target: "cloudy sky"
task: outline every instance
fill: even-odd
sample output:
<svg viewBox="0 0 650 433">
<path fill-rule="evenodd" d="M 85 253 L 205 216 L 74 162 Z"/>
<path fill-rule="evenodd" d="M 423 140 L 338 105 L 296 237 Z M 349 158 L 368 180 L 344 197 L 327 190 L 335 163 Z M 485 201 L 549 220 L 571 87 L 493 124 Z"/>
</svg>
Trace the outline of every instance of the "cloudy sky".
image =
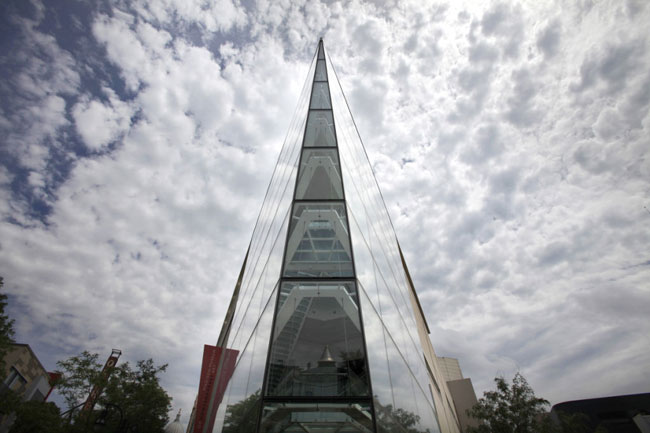
<svg viewBox="0 0 650 433">
<path fill-rule="evenodd" d="M 323 37 L 351 106 L 429 322 L 437 354 L 458 357 L 465 375 L 471 377 L 478 395 L 492 386 L 492 377 L 522 371 L 538 394 L 554 403 L 573 399 L 647 391 L 650 387 L 650 197 L 650 6 L 643 1 L 415 2 L 176 0 L 125 1 L 11 0 L 0 4 L 0 270 L 16 321 L 17 341 L 30 343 L 48 369 L 57 361 L 87 349 L 107 357 L 113 347 L 122 349 L 128 362 L 150 357 L 170 367 L 163 380 L 177 407 L 189 413 L 198 385 L 203 343 L 214 344 L 261 204 L 319 37 Z"/>
</svg>

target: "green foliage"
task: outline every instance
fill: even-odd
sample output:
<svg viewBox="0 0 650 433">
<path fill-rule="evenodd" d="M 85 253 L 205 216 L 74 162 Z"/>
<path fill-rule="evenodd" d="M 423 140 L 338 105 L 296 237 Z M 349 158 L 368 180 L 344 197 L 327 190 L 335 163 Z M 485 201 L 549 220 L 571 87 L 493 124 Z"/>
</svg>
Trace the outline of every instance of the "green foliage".
<svg viewBox="0 0 650 433">
<path fill-rule="evenodd" d="M 39 433 L 43 432 L 54 433 L 63 433 L 63 423 L 61 418 L 59 409 L 55 404 L 50 402 L 29 401 L 21 403 L 16 412 L 16 419 L 8 433 Z"/>
<path fill-rule="evenodd" d="M 482 422 L 478 428 L 468 428 L 468 433 L 529 433 L 547 431 L 551 428 L 550 423 L 543 421 L 546 407 L 550 404 L 547 400 L 535 397 L 533 390 L 521 374 L 517 373 L 513 379 L 512 385 L 509 385 L 503 377 L 494 378 L 497 386 L 496 391 L 486 391 L 483 396 L 473 408 L 467 412 L 470 416 Z"/>
<path fill-rule="evenodd" d="M 378 431 L 382 433 L 391 433 L 395 432 L 404 433 L 429 433 L 429 429 L 421 430 L 417 428 L 420 418 L 419 416 L 409 411 L 400 408 L 394 409 L 390 404 L 384 406 L 375 401 L 375 415 L 376 413 Z"/>
<path fill-rule="evenodd" d="M 19 407 L 21 400 L 19 396 L 14 390 L 7 389 L 0 393 L 0 419 L 5 415 L 13 413 Z"/>
<path fill-rule="evenodd" d="M 98 384 L 104 388 L 97 402 L 95 411 L 91 414 L 78 411 L 74 417 L 76 426 L 82 426 L 102 424 L 102 427 L 92 427 L 98 431 L 135 431 L 143 433 L 161 433 L 169 420 L 167 413 L 171 407 L 171 398 L 159 384 L 159 375 L 166 370 L 167 365 L 156 366 L 152 359 L 138 361 L 135 370 L 127 363 L 118 363 L 107 378 L 101 374 L 102 366 L 98 361 L 99 355 L 85 351 L 78 355 L 57 363 L 63 374 L 62 379 L 57 387 L 60 394 L 64 397 L 70 409 L 84 402 L 94 385 Z"/>
<path fill-rule="evenodd" d="M 13 341 L 14 330 L 13 328 L 14 320 L 9 319 L 5 312 L 5 309 L 7 305 L 7 295 L 0 293 L 0 380 L 4 380 L 6 373 L 4 360 L 5 356 L 10 348 L 10 346 Z M 4 284 L 2 276 L 0 279 L 0 291 L 1 291 Z"/>
<path fill-rule="evenodd" d="M 517 373 L 513 379 L 512 385 L 508 385 L 505 379 L 501 377 L 495 378 L 498 390 L 485 392 L 483 398 L 467 413 L 472 417 L 481 421 L 481 425 L 476 428 L 468 427 L 467 433 L 591 433 L 589 426 L 589 417 L 580 413 L 569 414 L 558 412 L 557 418 L 554 422 L 546 411 L 549 402 L 544 399 L 535 397 L 534 392 L 522 375 Z"/>
<path fill-rule="evenodd" d="M 116 367 L 110 378 L 100 401 L 114 404 L 122 408 L 127 425 L 134 431 L 145 433 L 161 432 L 169 421 L 167 414 L 171 407 L 171 398 L 159 384 L 159 375 L 166 371 L 167 365 L 155 366 L 152 359 L 137 361 L 135 372 L 127 362 Z"/>
<path fill-rule="evenodd" d="M 166 371 L 167 365 L 156 366 L 152 359 L 138 361 L 134 371 L 128 363 L 117 364 L 108 378 L 101 374 L 103 366 L 99 361 L 99 355 L 85 351 L 78 355 L 57 363 L 63 375 L 57 386 L 57 390 L 64 398 L 69 409 L 76 407 L 84 402 L 95 385 L 100 385 L 104 390 L 97 402 L 96 409 L 91 413 L 76 411 L 73 424 L 62 424 L 59 410 L 54 404 L 34 401 L 21 402 L 19 396 L 9 390 L 0 395 L 0 416 L 15 413 L 16 419 L 10 431 L 12 433 L 42 432 L 59 433 L 83 432 L 88 431 L 162 433 L 169 420 L 167 414 L 171 407 L 171 398 L 159 384 L 159 375 Z M 0 292 L 0 375 L 5 375 L 4 357 L 13 341 L 13 322 L 5 313 L 7 296 Z M 0 290 L 4 283 L 0 276 Z"/>
<path fill-rule="evenodd" d="M 228 406 L 224 422 L 223 433 L 233 433 L 243 431 L 254 431 L 256 427 L 260 404 L 260 394 L 261 390 L 258 390 L 241 401 Z"/>
<path fill-rule="evenodd" d="M 234 404 L 228 406 L 225 416 L 223 428 L 223 433 L 234 433 L 246 431 L 255 431 L 259 414 L 260 404 L 261 400 L 260 395 L 260 390 L 258 390 L 244 399 Z M 429 429 L 421 430 L 417 428 L 420 418 L 418 415 L 400 408 L 394 410 L 391 404 L 385 406 L 375 403 L 375 411 L 377 415 L 377 424 L 379 433 L 429 433 Z"/>
<path fill-rule="evenodd" d="M 66 360 L 56 362 L 63 375 L 57 386 L 58 393 L 63 396 L 69 409 L 70 409 L 84 402 L 90 393 L 95 384 L 106 385 L 105 381 L 101 374 L 102 364 L 98 363 L 99 355 L 84 351 L 80 355 L 71 357 Z"/>
<path fill-rule="evenodd" d="M 562 412 L 558 412 L 559 424 L 554 425 L 554 433 L 592 433 L 590 428 L 588 427 L 589 421 L 589 417 L 582 413 L 575 413 L 569 414 Z"/>
</svg>

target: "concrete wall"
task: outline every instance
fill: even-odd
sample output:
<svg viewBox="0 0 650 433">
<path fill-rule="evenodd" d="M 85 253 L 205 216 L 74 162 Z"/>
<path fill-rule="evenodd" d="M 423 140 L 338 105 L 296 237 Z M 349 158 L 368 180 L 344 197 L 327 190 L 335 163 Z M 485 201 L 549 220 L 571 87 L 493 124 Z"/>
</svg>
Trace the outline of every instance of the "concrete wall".
<svg viewBox="0 0 650 433">
<path fill-rule="evenodd" d="M 2 392 L 7 387 L 17 393 L 23 401 L 34 400 L 43 400 L 49 390 L 49 377 L 47 372 L 33 352 L 27 344 L 12 344 L 10 349 L 5 358 L 5 371 L 2 372 L 4 380 L 1 384 Z M 0 418 L 0 433 L 6 433 L 13 423 L 15 416 L 13 413 Z"/>
<path fill-rule="evenodd" d="M 448 381 L 447 385 L 451 393 L 462 431 L 465 432 L 468 426 L 478 427 L 478 421 L 469 417 L 466 411 L 471 408 L 478 402 L 472 384 L 471 379 L 467 378 L 465 379 L 461 379 Z"/>
<path fill-rule="evenodd" d="M 5 357 L 5 370 L 3 376 L 7 381 L 13 366 L 26 381 L 25 386 L 18 386 L 18 382 L 14 381 L 14 387 L 19 389 L 13 389 L 21 395 L 28 391 L 33 383 L 42 376 L 47 376 L 47 372 L 30 348 L 27 344 L 13 344 L 12 347 Z"/>
<path fill-rule="evenodd" d="M 437 361 L 443 375 L 446 381 L 449 381 L 463 379 L 462 371 L 461 370 L 458 359 L 454 358 L 444 357 L 438 357 Z"/>
<path fill-rule="evenodd" d="M 410 298 L 414 313 L 418 329 L 418 333 L 430 379 L 429 389 L 433 397 L 437 412 L 440 429 L 442 433 L 461 433 L 461 427 L 454 406 L 452 398 L 444 377 L 439 366 L 437 357 L 429 337 L 429 330 L 427 322 L 418 299 L 407 267 L 400 248 L 400 253 L 410 289 Z"/>
</svg>

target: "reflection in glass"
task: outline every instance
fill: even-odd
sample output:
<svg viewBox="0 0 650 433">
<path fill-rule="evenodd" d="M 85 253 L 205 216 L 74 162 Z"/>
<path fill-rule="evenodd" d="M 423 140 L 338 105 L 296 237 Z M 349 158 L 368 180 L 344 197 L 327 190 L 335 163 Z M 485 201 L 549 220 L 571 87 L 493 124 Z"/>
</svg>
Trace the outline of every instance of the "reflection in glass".
<svg viewBox="0 0 650 433">
<path fill-rule="evenodd" d="M 278 291 L 274 290 L 264 308 L 252 334 L 240 356 L 229 384 L 227 401 L 224 399 L 225 412 L 220 406 L 215 432 L 220 431 L 224 433 L 245 432 L 255 432 L 256 425 L 259 412 L 261 389 L 263 385 L 263 374 L 272 324 L 275 295 Z M 220 422 L 223 422 L 223 429 L 219 430 Z M 222 416 L 223 421 L 219 421 Z"/>
<path fill-rule="evenodd" d="M 412 428 L 414 432 L 420 432 L 425 430 L 421 428 L 420 420 L 422 417 L 419 411 L 414 397 L 419 389 L 413 384 L 414 380 L 405 360 L 404 359 L 390 336 L 390 332 L 386 332 L 386 341 L 390 376 L 393 389 L 393 394 L 395 405 L 393 409 L 397 413 L 409 413 L 417 415 L 413 418 L 396 419 L 404 428 Z"/>
<path fill-rule="evenodd" d="M 299 171 L 299 178 L 296 190 L 295 199 L 342 199 L 343 195 L 340 168 L 337 153 L 335 149 L 305 149 L 303 153 Z"/>
<path fill-rule="evenodd" d="M 331 147 L 336 146 L 336 142 L 332 112 L 328 110 L 323 111 L 313 110 L 309 112 L 305 134 L 304 145 L 306 147 Z"/>
<path fill-rule="evenodd" d="M 286 249 L 284 277 L 353 277 L 353 271 L 347 221 L 343 203 L 330 204 L 316 203 L 295 203 L 293 212 Z"/>
<path fill-rule="evenodd" d="M 244 293 L 251 284 L 251 273 L 259 260 L 264 260 L 268 253 L 262 249 L 270 247 L 265 240 L 274 236 L 273 225 L 276 219 L 282 219 L 285 211 L 290 205 L 293 189 L 286 185 L 294 185 L 297 172 L 298 157 L 301 147 L 312 86 L 311 77 L 317 62 L 314 60 L 311 65 L 307 79 L 303 87 L 299 101 L 288 131 L 275 169 L 251 239 L 250 252 L 242 283 L 240 301 L 249 299 Z M 238 304 L 237 312 L 241 311 Z M 268 235 L 270 228 L 272 233 Z"/>
<path fill-rule="evenodd" d="M 283 253 L 289 221 L 290 209 L 288 209 L 283 220 L 279 221 L 282 225 L 276 236 L 271 249 L 267 254 L 265 262 L 261 261 L 254 266 L 261 268 L 253 273 L 256 281 L 254 286 L 242 294 L 239 303 L 238 312 L 235 316 L 228 341 L 228 348 L 241 350 L 250 336 L 262 310 L 278 280 L 277 276 L 281 271 Z"/>
<path fill-rule="evenodd" d="M 354 402 L 352 403 L 268 403 L 264 405 L 260 431 L 264 433 L 299 432 L 338 433 L 369 433 L 373 431 L 371 408 L 367 402 Z"/>
<path fill-rule="evenodd" d="M 313 85 L 312 95 L 310 109 L 331 109 L 331 105 L 330 100 L 328 82 L 314 82 Z"/>
<path fill-rule="evenodd" d="M 327 79 L 325 61 L 323 60 L 318 60 L 316 68 L 315 77 L 315 81 L 326 81 Z"/>
<path fill-rule="evenodd" d="M 260 397 L 260 389 L 256 392 L 228 407 L 225 417 L 222 433 L 255 433 L 261 400 Z"/>
<path fill-rule="evenodd" d="M 359 396 L 368 395 L 368 383 L 365 364 L 365 352 L 362 339 L 357 292 L 353 282 L 324 282 L 303 281 L 282 283 L 272 343 L 268 383 L 268 395 L 285 396 Z"/>
<path fill-rule="evenodd" d="M 393 396 L 387 357 L 384 326 L 378 314 L 370 302 L 368 295 L 363 286 L 359 283 L 358 288 L 360 299 L 360 303 L 363 314 L 363 322 L 368 361 L 374 398 L 384 405 L 394 405 Z"/>
<path fill-rule="evenodd" d="M 377 429 L 377 433 L 440 433 L 435 424 L 430 427 L 424 425 L 422 421 L 422 417 L 416 413 L 399 408 L 394 408 L 390 405 L 384 406 L 375 400 L 374 404 L 376 417 Z M 415 398 L 411 395 L 411 399 Z"/>
<path fill-rule="evenodd" d="M 363 286 L 359 286 L 359 294 L 363 311 L 365 336 L 374 397 L 377 431 L 381 433 L 403 432 L 416 433 L 435 433 L 439 431 L 434 410 L 423 393 L 422 389 L 416 384 L 404 360 L 400 354 L 384 324 L 393 322 L 384 322 L 373 307 Z M 397 328 L 393 325 L 391 329 Z"/>
</svg>

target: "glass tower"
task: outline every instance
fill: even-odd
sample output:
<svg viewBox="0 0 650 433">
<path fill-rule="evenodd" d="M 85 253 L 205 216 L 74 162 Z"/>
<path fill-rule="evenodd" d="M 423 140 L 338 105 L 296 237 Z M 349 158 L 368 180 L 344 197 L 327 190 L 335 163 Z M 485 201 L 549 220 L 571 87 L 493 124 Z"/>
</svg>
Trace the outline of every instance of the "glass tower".
<svg viewBox="0 0 650 433">
<path fill-rule="evenodd" d="M 323 433 L 380 432 L 457 432 L 453 408 L 436 366 L 426 324 L 384 202 L 338 80 L 320 41 L 266 195 L 218 342 L 224 350 L 217 372 L 224 390 L 215 385 L 209 398 L 211 411 L 217 410 L 213 426 L 206 422 L 204 432 L 314 432 Z"/>
</svg>

